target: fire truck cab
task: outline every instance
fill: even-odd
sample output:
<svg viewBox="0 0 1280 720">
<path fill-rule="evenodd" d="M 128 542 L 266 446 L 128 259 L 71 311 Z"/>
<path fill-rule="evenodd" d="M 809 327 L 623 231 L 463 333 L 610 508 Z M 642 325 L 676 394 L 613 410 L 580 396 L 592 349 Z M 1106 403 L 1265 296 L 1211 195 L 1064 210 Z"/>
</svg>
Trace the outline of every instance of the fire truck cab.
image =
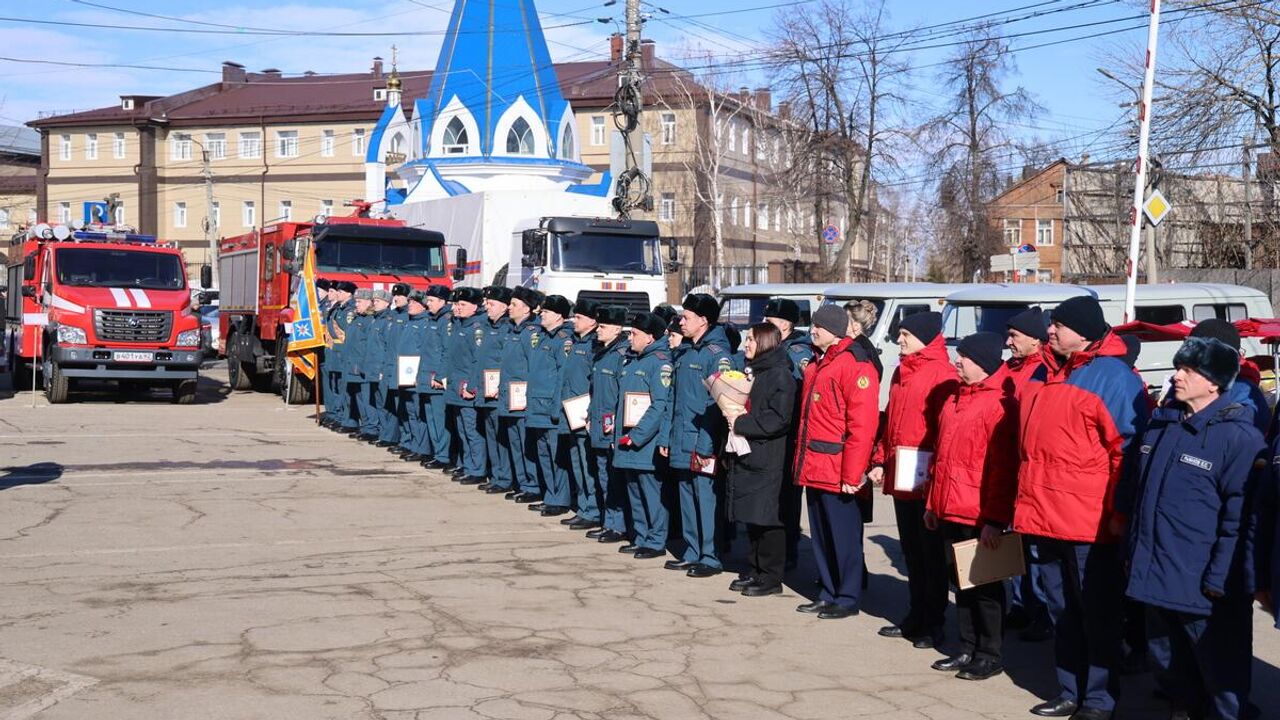
<svg viewBox="0 0 1280 720">
<path fill-rule="evenodd" d="M 175 244 L 158 242 L 154 236 L 137 234 L 127 227 L 48 225 L 40 223 L 11 239 L 5 338 L 6 357 L 17 390 L 32 386 L 33 372 L 40 373 L 49 403 L 66 403 L 79 380 L 97 380 L 172 388 L 175 403 L 193 403 L 201 358 L 199 317 L 193 313 L 184 257 Z"/>
</svg>

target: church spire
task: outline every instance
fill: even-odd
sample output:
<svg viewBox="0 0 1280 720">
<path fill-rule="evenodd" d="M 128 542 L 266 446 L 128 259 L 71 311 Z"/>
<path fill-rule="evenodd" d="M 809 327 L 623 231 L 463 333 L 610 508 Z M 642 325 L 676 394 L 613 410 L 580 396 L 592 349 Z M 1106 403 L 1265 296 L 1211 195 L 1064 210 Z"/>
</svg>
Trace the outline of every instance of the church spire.
<svg viewBox="0 0 1280 720">
<path fill-rule="evenodd" d="M 397 65 L 397 57 L 398 49 L 394 44 L 391 49 L 392 51 L 392 68 L 386 84 L 388 106 L 396 106 L 401 103 L 402 91 L 402 82 L 398 74 Z"/>
</svg>

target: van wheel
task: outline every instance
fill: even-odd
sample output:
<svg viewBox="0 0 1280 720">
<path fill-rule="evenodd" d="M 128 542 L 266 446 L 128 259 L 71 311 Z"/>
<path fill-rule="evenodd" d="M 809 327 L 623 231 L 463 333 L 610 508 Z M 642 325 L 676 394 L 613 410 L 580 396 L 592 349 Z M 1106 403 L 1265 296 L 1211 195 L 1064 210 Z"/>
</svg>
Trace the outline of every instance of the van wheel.
<svg viewBox="0 0 1280 720">
<path fill-rule="evenodd" d="M 68 401 L 70 394 L 70 379 L 65 376 L 57 363 L 50 363 L 51 370 L 45 380 L 44 385 L 46 397 L 50 404 L 62 404 Z"/>
<path fill-rule="evenodd" d="M 178 404 L 185 405 L 194 403 L 196 399 L 198 380 L 182 380 L 174 383 L 172 388 L 173 396 L 172 400 L 174 404 Z"/>
</svg>

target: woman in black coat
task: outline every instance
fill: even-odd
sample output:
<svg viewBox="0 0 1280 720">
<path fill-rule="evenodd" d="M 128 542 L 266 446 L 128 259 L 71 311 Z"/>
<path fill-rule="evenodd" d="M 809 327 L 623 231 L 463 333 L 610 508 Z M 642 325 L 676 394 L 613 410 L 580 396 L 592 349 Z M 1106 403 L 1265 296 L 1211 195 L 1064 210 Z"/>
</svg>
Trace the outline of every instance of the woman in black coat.
<svg viewBox="0 0 1280 720">
<path fill-rule="evenodd" d="M 793 417 L 797 388 L 788 354 L 781 347 L 782 339 L 779 330 L 769 322 L 751 325 L 744 346 L 748 370 L 754 379 L 746 412 L 729 419 L 734 432 L 749 441 L 750 453 L 742 456 L 728 455 L 727 496 L 727 515 L 730 522 L 746 523 L 751 548 L 749 573 L 731 584 L 730 588 L 750 598 L 781 593 L 786 551 L 786 533 L 779 516 L 779 492 L 785 477 L 788 438 L 793 429 Z"/>
</svg>

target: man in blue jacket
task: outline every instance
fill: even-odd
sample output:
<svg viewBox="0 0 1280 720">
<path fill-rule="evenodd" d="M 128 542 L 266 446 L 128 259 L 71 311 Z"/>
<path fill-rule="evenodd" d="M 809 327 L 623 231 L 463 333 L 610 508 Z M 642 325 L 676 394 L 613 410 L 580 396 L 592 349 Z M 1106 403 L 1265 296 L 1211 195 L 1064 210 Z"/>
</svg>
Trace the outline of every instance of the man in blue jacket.
<svg viewBox="0 0 1280 720">
<path fill-rule="evenodd" d="M 410 286 L 405 283 L 395 283 L 390 291 L 391 304 L 385 316 L 384 345 L 386 349 L 382 371 L 381 390 L 383 396 L 382 407 L 382 421 L 377 446 L 389 448 L 392 452 L 398 445 L 406 418 L 402 412 L 401 392 L 398 383 L 399 359 L 398 355 L 399 337 L 407 317 L 407 305 Z"/>
<path fill-rule="evenodd" d="M 1280 580 L 1280 463 L 1276 460 L 1280 452 L 1280 441 L 1270 448 L 1271 461 L 1265 474 L 1259 478 L 1260 485 L 1254 521 L 1254 533 L 1251 539 L 1251 553 L 1255 571 L 1255 597 L 1264 611 L 1270 614 L 1276 621 L 1276 627 L 1280 630 L 1280 614 L 1277 610 L 1276 582 Z"/>
<path fill-rule="evenodd" d="M 407 461 L 418 462 L 428 457 L 426 411 L 425 395 L 420 392 L 418 383 L 421 376 L 421 356 L 426 342 L 428 323 L 425 294 L 420 291 L 412 291 L 408 298 L 405 321 L 397 337 L 397 365 L 403 358 L 418 358 L 418 372 L 412 379 L 412 384 L 402 384 L 406 379 L 397 375 L 397 385 L 400 396 L 398 408 L 404 420 L 404 428 L 401 434 L 397 454 Z"/>
<path fill-rule="evenodd" d="M 535 349 L 533 338 L 540 332 L 537 313 L 545 299 L 541 292 L 521 286 L 513 289 L 508 311 L 512 327 L 503 348 L 500 371 L 500 386 L 498 402 L 499 431 L 506 439 L 513 485 L 507 491 L 505 497 L 519 503 L 530 504 L 541 500 L 542 494 L 538 482 L 537 465 L 532 446 L 528 446 L 528 435 L 526 423 L 530 377 L 530 357 Z"/>
<path fill-rule="evenodd" d="M 488 481 L 477 484 L 483 492 L 495 487 L 505 492 L 511 485 L 511 471 L 506 444 L 499 431 L 498 402 L 500 372 L 503 348 L 511 331 L 511 322 L 507 315 L 512 293 L 510 289 L 502 286 L 489 286 L 484 289 L 484 302 L 485 318 L 481 323 L 483 339 L 476 358 L 479 365 L 481 391 L 477 403 L 489 470 Z"/>
<path fill-rule="evenodd" d="M 686 340 L 673 354 L 674 374 L 672 393 L 669 457 L 671 472 L 678 483 L 681 527 L 685 548 L 681 559 L 666 562 L 667 569 L 685 571 L 689 577 L 711 577 L 722 572 L 722 563 L 718 555 L 721 526 L 717 510 L 717 496 L 721 488 L 717 487 L 716 478 L 720 470 L 720 456 L 726 433 L 725 421 L 703 382 L 712 375 L 734 369 L 732 349 L 722 326 L 718 325 L 719 305 L 711 295 L 691 294 L 684 298 L 680 332 Z"/>
<path fill-rule="evenodd" d="M 447 422 L 447 411 L 444 397 L 446 378 L 446 340 L 449 336 L 448 330 L 452 323 L 451 289 L 446 286 L 434 283 L 427 290 L 425 299 L 428 314 L 426 336 L 420 362 L 418 387 L 425 396 L 427 428 L 427 437 L 430 456 L 421 462 L 426 469 L 439 469 L 447 467 L 452 460 L 451 437 Z"/>
<path fill-rule="evenodd" d="M 371 291 L 372 302 L 365 341 L 365 347 L 361 365 L 363 385 L 362 392 L 365 399 L 363 410 L 368 410 L 361 421 L 359 438 L 373 444 L 378 443 L 385 419 L 383 377 L 388 355 L 387 339 L 390 320 L 388 316 L 391 300 L 390 292 L 380 289 Z"/>
<path fill-rule="evenodd" d="M 349 437 L 358 437 L 360 433 L 360 424 L 366 411 L 363 390 L 363 375 L 360 368 L 367 345 L 367 337 L 372 295 L 372 291 L 368 289 L 358 289 L 352 292 L 353 301 L 345 317 L 346 321 L 342 373 L 341 381 L 346 395 L 344 403 L 348 411 L 343 423 L 343 430 Z"/>
<path fill-rule="evenodd" d="M 1263 392 L 1258 385 L 1259 378 L 1257 369 L 1243 356 L 1241 337 L 1237 328 L 1228 321 L 1216 318 L 1211 318 L 1199 322 L 1191 331 L 1190 336 L 1217 339 L 1233 349 L 1237 354 L 1240 366 L 1240 370 L 1230 388 L 1224 392 L 1228 399 L 1242 406 L 1252 414 L 1251 422 L 1265 437 L 1271 420 L 1271 409 Z M 1246 367 L 1252 371 L 1246 373 Z"/>
<path fill-rule="evenodd" d="M 634 529 L 634 541 L 619 548 L 619 552 L 630 553 L 638 559 L 650 559 L 665 556 L 669 516 L 662 499 L 661 482 L 656 473 L 664 450 L 669 446 L 668 404 L 670 400 L 673 371 L 669 349 L 662 340 L 667 324 L 655 314 L 643 313 L 632 317 L 628 352 L 618 380 L 618 402 L 610 420 L 617 440 L 613 459 L 614 467 L 626 474 Z"/>
<path fill-rule="evenodd" d="M 568 299 L 559 295 L 550 295 L 544 300 L 540 317 L 541 331 L 532 336 L 529 363 L 528 410 L 527 415 L 528 441 L 535 449 L 539 476 L 543 491 L 543 502 L 530 504 L 530 509 L 541 513 L 545 518 L 567 514 L 571 502 L 568 455 L 560 446 L 559 437 L 565 426 L 561 404 L 561 369 L 572 351 L 572 331 L 566 320 L 573 308 Z"/>
<path fill-rule="evenodd" d="M 1252 643 L 1251 608 L 1253 599 L 1244 558 L 1247 497 L 1251 497 L 1255 463 L 1265 466 L 1263 437 L 1253 425 L 1252 413 L 1229 396 L 1239 368 L 1239 351 L 1214 338 L 1189 337 L 1174 357 L 1173 401 L 1155 412 L 1140 444 L 1137 470 L 1117 490 L 1117 511 L 1128 518 L 1128 597 L 1148 605 L 1154 621 L 1148 647 L 1159 669 L 1157 678 L 1174 705 L 1175 716 L 1239 719 L 1250 690 Z"/>
<path fill-rule="evenodd" d="M 328 403 L 333 409 L 332 416 L 329 427 L 336 431 L 347 431 L 353 427 L 344 378 L 344 370 L 347 328 L 354 317 L 354 302 L 352 295 L 356 289 L 354 283 L 347 281 L 336 281 L 331 291 L 335 297 L 326 321 L 326 335 L 330 344 L 326 351 L 327 370 L 326 375 L 326 391 Z"/>
<path fill-rule="evenodd" d="M 574 517 L 560 522 L 573 530 L 589 530 L 600 526 L 599 496 L 597 492 L 596 466 L 590 462 L 588 448 L 589 440 L 586 426 L 576 429 L 568 427 L 568 418 L 566 414 L 562 419 L 565 424 L 560 437 L 561 453 L 567 455 L 573 484 L 574 502 L 577 512 Z M 561 369 L 561 392 L 562 404 L 572 399 L 586 396 L 589 403 L 591 371 L 597 335 L 597 302 L 581 298 L 574 304 L 572 321 L 574 333 L 573 343 Z"/>
<path fill-rule="evenodd" d="M 454 472 L 454 480 L 471 484 L 482 484 L 487 473 L 487 460 L 484 442 L 478 423 L 477 400 L 482 391 L 480 370 L 478 366 L 478 353 L 483 343 L 484 332 L 478 310 L 483 300 L 482 292 L 479 288 L 466 287 L 455 289 L 453 307 L 454 323 L 448 338 L 445 402 L 452 410 L 454 417 L 454 431 L 460 442 L 459 464 L 461 472 Z"/>
<path fill-rule="evenodd" d="M 588 531 L 587 536 L 602 543 L 617 543 L 628 539 L 628 502 L 626 473 L 614 466 L 613 459 L 616 424 L 616 410 L 619 400 L 619 379 L 629 346 L 629 338 L 622 332 L 627 317 L 625 308 L 618 306 L 607 306 L 597 309 L 596 345 L 591 366 L 590 385 L 591 398 L 589 413 L 590 462 L 595 469 L 596 491 L 603 507 L 603 527 Z"/>
</svg>

